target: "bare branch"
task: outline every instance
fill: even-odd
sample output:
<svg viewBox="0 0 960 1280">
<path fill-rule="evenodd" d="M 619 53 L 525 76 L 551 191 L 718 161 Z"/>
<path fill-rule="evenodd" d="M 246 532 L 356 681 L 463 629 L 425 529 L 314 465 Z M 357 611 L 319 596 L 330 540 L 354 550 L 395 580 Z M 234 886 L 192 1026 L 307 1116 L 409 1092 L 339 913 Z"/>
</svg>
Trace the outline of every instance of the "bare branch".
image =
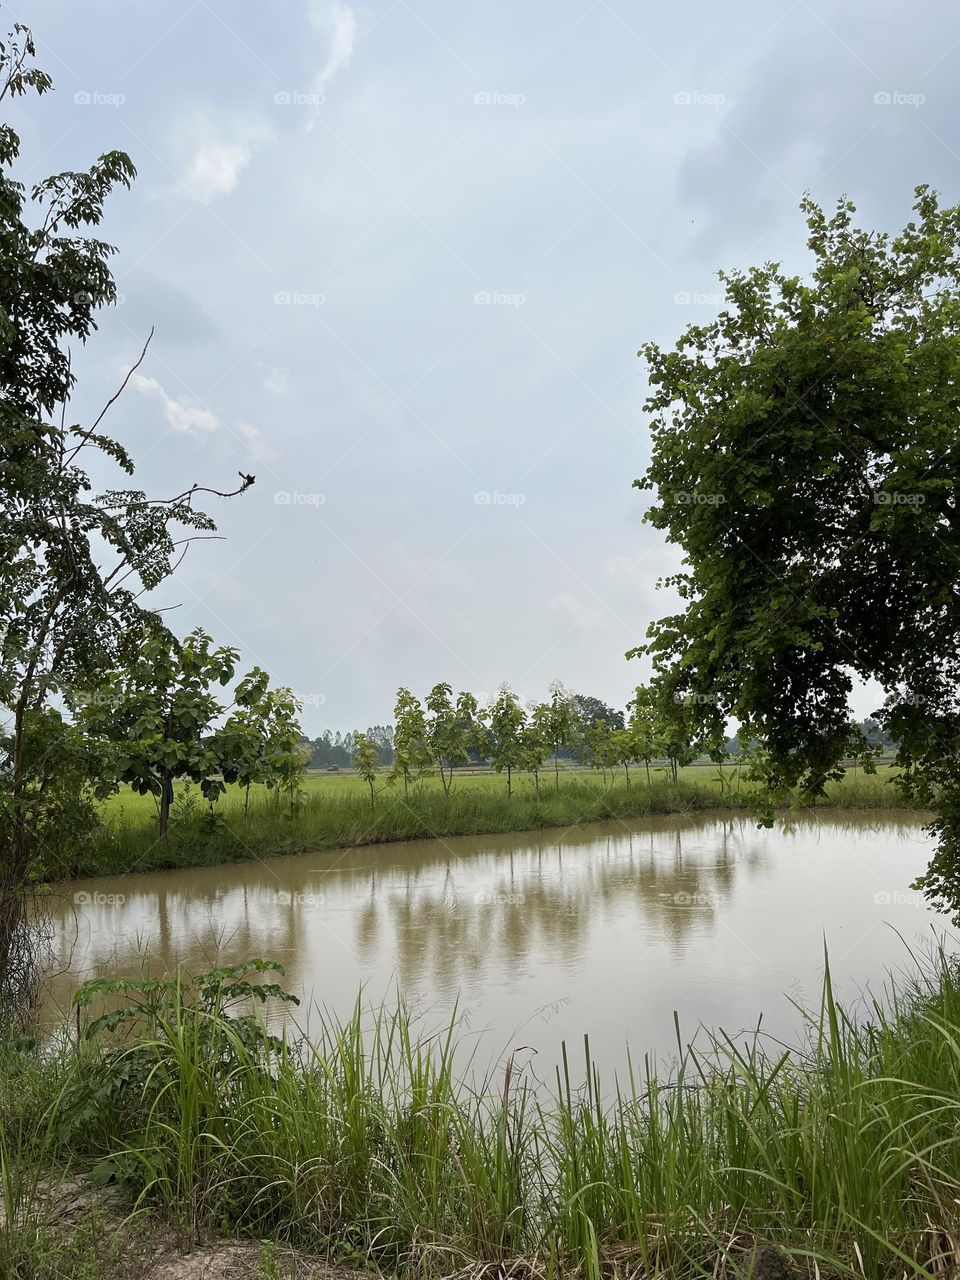
<svg viewBox="0 0 960 1280">
<path fill-rule="evenodd" d="M 152 325 L 149 334 L 144 344 L 139 357 L 127 372 L 119 388 L 107 402 L 92 425 L 88 428 L 79 432 L 82 437 L 81 443 L 76 445 L 65 460 L 67 462 L 71 461 L 80 448 L 95 434 L 99 425 L 111 407 L 119 398 L 127 386 L 131 377 L 142 364 L 155 331 Z M 64 402 L 64 414 L 66 407 L 66 402 Z"/>
<path fill-rule="evenodd" d="M 116 590 L 126 579 L 136 572 L 135 566 L 130 566 L 124 557 L 104 580 L 104 587 L 110 582 L 112 590 Z M 222 535 L 208 534 L 210 535 L 194 535 L 178 540 L 172 541 L 169 545 L 173 547 L 183 546 L 184 550 L 170 569 L 170 575 L 180 566 L 191 543 L 198 540 L 226 540 Z M 127 565 L 126 571 L 116 582 L 112 582 L 114 575 Z M 142 588 L 133 598 L 137 600 L 146 592 L 146 588 Z"/>
<path fill-rule="evenodd" d="M 143 501 L 118 503 L 108 506 L 104 506 L 103 510 L 116 510 L 124 508 L 130 508 L 158 506 L 172 506 L 180 502 L 191 499 L 195 495 L 206 494 L 226 499 L 230 499 L 243 493 L 255 483 L 255 476 L 238 472 L 242 480 L 242 484 L 232 491 L 221 491 L 211 487 L 194 484 L 187 490 L 169 499 L 144 499 Z"/>
</svg>

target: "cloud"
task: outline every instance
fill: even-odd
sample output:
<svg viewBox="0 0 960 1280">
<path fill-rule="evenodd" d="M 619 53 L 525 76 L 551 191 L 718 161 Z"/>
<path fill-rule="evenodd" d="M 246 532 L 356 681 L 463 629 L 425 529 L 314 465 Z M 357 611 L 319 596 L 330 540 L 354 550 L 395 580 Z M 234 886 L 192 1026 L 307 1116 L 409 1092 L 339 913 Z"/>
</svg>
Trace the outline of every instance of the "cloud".
<svg viewBox="0 0 960 1280">
<path fill-rule="evenodd" d="M 641 518 L 655 495 L 629 488 L 650 457 L 646 372 L 635 351 L 648 337 L 670 348 L 688 319 L 706 320 L 710 307 L 676 305 L 677 291 L 715 293 L 715 268 L 781 260 L 789 272 L 809 268 L 799 194 L 808 185 L 827 205 L 844 189 L 859 201 L 865 226 L 900 227 L 914 180 L 958 192 L 951 78 L 960 66 L 960 7 L 933 0 L 920 23 L 897 23 L 893 0 L 700 7 L 695 31 L 684 31 L 682 6 L 652 6 L 638 44 L 610 3 L 589 8 L 576 28 L 543 6 L 507 5 L 508 23 L 477 22 L 468 7 L 300 0 L 264 43 L 260 9 L 202 4 L 191 11 L 192 40 L 163 39 L 144 57 L 143 6 L 113 6 L 108 41 L 110 65 L 136 65 L 136 88 L 122 110 L 102 116 L 55 94 L 23 120 L 38 155 L 56 171 L 77 167 L 74 115 L 100 149 L 101 124 L 136 134 L 143 173 L 136 195 L 111 205 L 109 238 L 120 245 L 123 304 L 104 313 L 101 336 L 83 355 L 112 387 L 136 334 L 158 329 L 144 373 L 158 377 L 130 394 L 156 434 L 258 475 L 259 494 L 223 509 L 231 549 L 258 583 L 255 611 L 230 575 L 215 586 L 214 543 L 193 564 L 212 563 L 207 603 L 185 603 L 180 627 L 210 623 L 209 607 L 284 684 L 327 691 L 326 721 L 344 727 L 383 719 L 401 682 L 422 692 L 441 676 L 491 692 L 503 678 L 542 697 L 553 676 L 620 706 L 650 666 L 622 659 L 653 619 L 677 612 L 676 593 L 654 585 L 678 570 L 681 551 Z M 325 491 L 328 503 L 273 528 L 269 490 Z M 48 5 L 43 38 L 59 48 L 88 38 L 70 6 Z M 149 454 L 158 487 L 194 478 L 176 449 Z M 476 508 L 472 493 L 495 488 L 528 495 L 518 524 L 514 508 Z M 325 292 L 325 306 L 273 306 L 275 291 Z M 520 309 L 472 304 L 484 289 L 525 294 Z M 927 94 L 923 107 L 874 104 L 878 90 Z M 675 103 L 678 90 L 726 94 L 723 106 Z M 476 93 L 527 94 L 523 106 L 475 103 Z M 252 503 L 267 503 L 262 527 L 251 528 Z M 318 80 L 327 102 L 309 110 Z"/>
<path fill-rule="evenodd" d="M 179 183 L 181 193 L 203 204 L 208 204 L 218 197 L 229 194 L 235 189 L 242 171 L 250 161 L 253 153 L 251 147 L 240 144 L 228 145 L 209 142 L 200 145 L 193 155 Z"/>
<path fill-rule="evenodd" d="M 235 431 L 236 436 L 243 442 L 250 457 L 259 462 L 267 462 L 274 461 L 277 457 L 276 451 L 264 441 L 260 430 L 255 426 L 249 423 L 240 421 L 236 424 Z"/>
<path fill-rule="evenodd" d="M 249 422 L 240 420 L 227 428 L 212 410 L 194 405 L 185 400 L 170 396 L 158 380 L 135 372 L 130 379 L 132 389 L 144 396 L 155 400 L 161 404 L 165 420 L 171 428 L 189 434 L 205 434 L 224 429 L 232 437 L 238 452 L 248 461 L 268 463 L 277 459 L 277 452 L 265 441 L 259 428 Z"/>
<path fill-rule="evenodd" d="M 220 425 L 219 419 L 211 410 L 195 406 L 184 400 L 179 400 L 168 395 L 161 384 L 155 379 L 135 373 L 131 376 L 130 384 L 133 389 L 143 395 L 158 400 L 162 405 L 165 419 L 172 428 L 187 433 L 216 431 Z"/>
<path fill-rule="evenodd" d="M 269 126 L 259 119 L 236 120 L 232 118 L 219 118 L 206 112 L 192 114 L 181 129 L 181 150 L 189 156 L 182 168 L 176 189 L 183 196 L 202 204 L 209 204 L 217 199 L 230 194 L 237 188 L 243 171 L 250 163 L 258 146 L 273 137 Z"/>
<path fill-rule="evenodd" d="M 274 138 L 273 130 L 260 118 L 238 121 L 230 117 L 218 118 L 208 110 L 192 113 L 185 124 L 187 158 L 181 170 L 176 189 L 180 195 L 206 206 L 236 190 L 244 170 L 249 166 L 258 148 Z M 350 63 L 355 48 L 358 26 L 357 14 L 344 0 L 309 0 L 310 23 L 326 43 L 326 59 L 313 81 L 313 91 L 322 103 L 324 89 L 328 82 Z M 312 118 L 307 125 L 308 132 L 314 126 Z"/>
<path fill-rule="evenodd" d="M 354 51 L 358 24 L 355 12 L 342 0 L 310 0 L 310 19 L 314 27 L 329 40 L 327 59 L 316 80 L 317 89 L 321 89 L 341 70 L 349 64 Z"/>
</svg>

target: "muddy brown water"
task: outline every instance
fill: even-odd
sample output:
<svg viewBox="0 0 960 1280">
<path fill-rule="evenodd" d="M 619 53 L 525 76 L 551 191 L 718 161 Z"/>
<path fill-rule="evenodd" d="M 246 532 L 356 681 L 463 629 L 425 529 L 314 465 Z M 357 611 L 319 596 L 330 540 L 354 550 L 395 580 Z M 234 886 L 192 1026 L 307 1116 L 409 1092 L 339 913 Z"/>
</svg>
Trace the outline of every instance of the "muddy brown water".
<svg viewBox="0 0 960 1280">
<path fill-rule="evenodd" d="M 826 943 L 836 984 L 845 999 L 856 1002 L 868 990 L 880 995 L 889 972 L 910 969 L 909 944 L 923 952 L 947 925 L 908 887 L 929 856 L 930 841 L 912 815 L 827 813 L 763 831 L 747 819 L 671 820 L 373 846 L 192 870 L 127 875 L 57 886 L 51 896 L 55 961 L 45 1014 L 52 1021 L 64 1012 L 79 981 L 92 976 L 136 976 L 182 964 L 194 971 L 255 956 L 281 961 L 289 988 L 304 1001 L 295 1017 L 309 1029 L 322 1009 L 345 1017 L 363 988 L 366 1002 L 392 1001 L 397 993 L 434 1028 L 457 1006 L 463 1036 L 479 1036 L 489 1062 L 514 1045 L 531 1046 L 545 1067 L 555 1062 L 564 1038 L 578 1055 L 587 1033 L 595 1059 L 619 1070 L 629 1051 L 669 1057 L 676 1047 L 675 1012 L 685 1039 L 704 1026 L 745 1034 L 759 1022 L 773 1035 L 795 1043 L 803 1024 L 794 1002 L 817 1001 Z"/>
</svg>

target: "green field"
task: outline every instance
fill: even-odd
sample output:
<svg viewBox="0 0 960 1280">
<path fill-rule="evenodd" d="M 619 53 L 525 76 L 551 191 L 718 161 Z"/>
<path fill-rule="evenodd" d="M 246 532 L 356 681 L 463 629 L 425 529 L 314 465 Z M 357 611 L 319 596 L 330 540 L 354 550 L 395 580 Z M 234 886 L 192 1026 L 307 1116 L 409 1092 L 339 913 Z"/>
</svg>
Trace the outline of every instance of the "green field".
<svg viewBox="0 0 960 1280">
<path fill-rule="evenodd" d="M 716 767 L 693 767 L 683 770 L 675 785 L 665 769 L 653 770 L 649 784 L 643 770 L 633 770 L 628 785 L 621 770 L 614 779 L 590 771 L 562 771 L 558 790 L 551 774 L 543 775 L 539 798 L 528 776 L 514 781 L 513 795 L 508 797 L 505 778 L 492 772 L 457 775 L 449 795 L 444 795 L 438 779 L 424 778 L 405 795 L 401 784 L 387 785 L 385 774 L 371 805 L 368 787 L 353 773 L 315 775 L 306 780 L 302 800 L 292 813 L 287 799 L 262 788 L 252 790 L 248 812 L 244 813 L 244 793 L 234 786 L 211 811 L 195 787 L 178 786 L 168 841 L 159 842 L 154 798 L 123 791 L 103 804 L 103 826 L 92 840 L 63 849 L 49 861 L 48 879 L 220 864 L 224 862 L 395 841 L 559 828 L 600 821 L 638 821 L 649 815 L 692 814 L 707 811 L 752 811 L 756 793 L 749 784 L 738 785 L 736 768 L 725 768 L 722 788 Z M 853 771 L 828 788 L 825 806 L 856 809 L 894 809 L 904 807 L 890 769 L 872 776 Z"/>
<path fill-rule="evenodd" d="M 322 798 L 334 799 L 359 795 L 369 802 L 369 790 L 362 778 L 351 769 L 335 772 L 309 772 L 301 786 L 307 801 Z M 138 823 L 156 818 L 158 804 L 152 795 L 139 795 L 125 786 L 104 801 L 103 811 L 109 818 Z M 463 770 L 455 774 L 452 791 L 454 795 L 462 791 L 485 791 L 506 795 L 506 776 L 491 769 Z M 561 790 L 575 784 L 616 788 L 628 785 L 622 770 L 605 776 L 590 767 L 561 767 L 558 780 Z M 682 782 L 720 790 L 720 772 L 716 766 L 697 764 L 679 770 Z M 217 804 L 218 810 L 231 815 L 242 813 L 245 797 L 244 789 L 230 785 Z M 388 771 L 384 770 L 375 785 L 377 797 L 387 801 L 404 793 L 402 782 L 388 782 Z M 535 784 L 528 774 L 514 774 L 513 797 L 535 796 Z M 250 787 L 250 804 L 279 803 L 276 792 L 258 784 Z M 439 778 L 434 774 L 427 774 L 410 789 L 443 795 Z M 722 768 L 724 791 L 738 783 L 740 771 L 734 763 Z M 541 773 L 541 794 L 555 793 L 556 781 L 552 768 Z M 858 772 L 850 772 L 842 785 L 847 786 L 860 782 L 871 788 L 871 777 Z M 646 786 L 646 774 L 641 766 L 630 770 L 629 785 Z M 664 766 L 651 766 L 651 778 L 660 785 L 669 777 Z M 176 791 L 180 797 L 191 791 L 199 798 L 198 788 L 178 783 Z M 893 774 L 889 766 L 881 766 L 875 778 L 885 782 Z"/>
<path fill-rule="evenodd" d="M 335 798 L 347 795 L 360 794 L 369 802 L 369 790 L 362 778 L 352 770 L 341 770 L 337 772 L 310 771 L 301 785 L 308 799 L 321 796 Z M 158 805 L 151 795 L 138 795 L 126 786 L 104 802 L 104 812 L 113 816 L 120 811 L 131 821 L 155 817 Z M 452 789 L 487 789 L 506 792 L 506 777 L 488 769 L 457 772 Z M 601 781 L 601 775 L 588 768 L 560 768 L 560 785 L 564 786 L 572 781 Z M 230 786 L 217 805 L 226 813 L 241 811 L 244 803 L 244 790 L 237 786 Z M 388 783 L 388 771 L 384 769 L 376 784 L 376 792 L 387 797 L 404 792 L 402 782 Z M 276 793 L 258 783 L 250 788 L 251 802 L 276 801 Z M 418 788 L 443 794 L 438 776 L 429 773 L 417 782 Z M 514 775 L 514 790 L 518 793 L 528 789 L 534 791 L 534 784 L 527 775 Z M 689 777 L 716 773 L 714 768 L 692 767 L 683 771 Z M 553 770 L 541 774 L 541 787 L 544 791 L 555 786 Z M 185 784 L 177 784 L 176 792 L 181 795 Z M 641 779 L 635 775 L 632 769 L 630 782 Z M 619 770 L 618 779 L 623 782 L 623 773 Z M 732 779 L 733 771 L 728 767 L 727 771 Z"/>
</svg>

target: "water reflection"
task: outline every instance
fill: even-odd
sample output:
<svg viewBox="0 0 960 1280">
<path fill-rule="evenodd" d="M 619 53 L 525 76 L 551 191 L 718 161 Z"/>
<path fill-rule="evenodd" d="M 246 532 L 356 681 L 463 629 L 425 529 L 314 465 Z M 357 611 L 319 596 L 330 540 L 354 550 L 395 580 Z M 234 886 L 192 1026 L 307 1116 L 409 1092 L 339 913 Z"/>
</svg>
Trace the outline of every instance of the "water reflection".
<svg viewBox="0 0 960 1280">
<path fill-rule="evenodd" d="M 58 975 L 51 982 L 50 1015 L 66 1007 L 78 979 L 168 968 L 179 961 L 193 968 L 258 955 L 284 962 L 289 986 L 308 1001 L 346 1012 L 363 982 L 374 999 L 396 987 L 421 1007 L 448 1011 L 456 1000 L 473 1027 L 489 1026 L 504 1042 L 521 1027 L 534 1025 L 546 1046 L 587 1031 L 619 1058 L 627 1037 L 643 1048 L 671 1043 L 673 1009 L 680 1010 L 690 1031 L 700 1022 L 750 1025 L 763 1010 L 785 1027 L 796 1018 L 780 995 L 785 991 L 809 995 L 817 983 L 825 934 L 838 971 L 858 983 L 876 980 L 900 952 L 891 925 L 911 937 L 935 919 L 905 888 L 925 863 L 928 841 L 910 818 L 833 815 L 763 832 L 747 819 L 646 822 L 643 827 L 600 826 L 556 833 L 510 835 L 378 846 L 215 868 L 122 877 L 67 886 L 53 897 Z"/>
</svg>

